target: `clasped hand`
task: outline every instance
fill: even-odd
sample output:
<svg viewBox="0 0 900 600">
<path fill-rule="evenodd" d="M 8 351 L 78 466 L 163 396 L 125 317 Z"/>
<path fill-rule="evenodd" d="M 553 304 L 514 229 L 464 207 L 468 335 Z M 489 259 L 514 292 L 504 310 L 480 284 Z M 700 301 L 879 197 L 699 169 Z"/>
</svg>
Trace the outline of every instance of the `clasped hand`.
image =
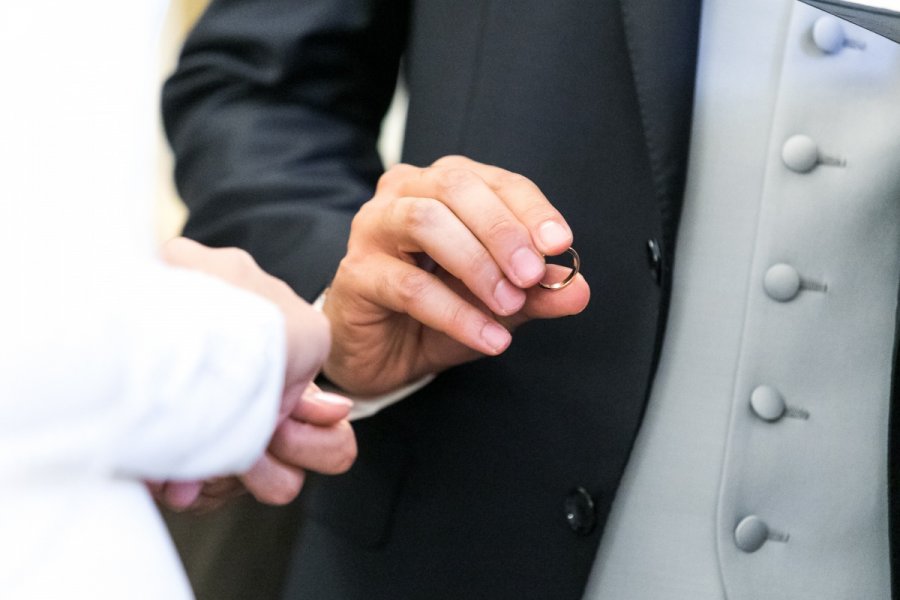
<svg viewBox="0 0 900 600">
<path fill-rule="evenodd" d="M 345 472 L 357 457 L 355 437 L 347 418 L 353 403 L 343 397 L 322 392 L 312 382 L 330 349 L 330 331 L 326 318 L 297 296 L 286 284 L 262 271 L 248 253 L 235 248 L 211 249 L 181 237 L 166 244 L 162 256 L 169 264 L 204 272 L 268 299 L 282 311 L 285 321 L 287 347 L 285 377 L 279 422 L 264 454 L 247 473 L 236 476 L 217 478 L 205 481 L 149 483 L 156 498 L 171 508 L 200 510 L 213 509 L 233 496 L 249 492 L 260 501 L 270 504 L 284 504 L 294 499 L 301 489 L 307 470 L 331 474 Z"/>
</svg>

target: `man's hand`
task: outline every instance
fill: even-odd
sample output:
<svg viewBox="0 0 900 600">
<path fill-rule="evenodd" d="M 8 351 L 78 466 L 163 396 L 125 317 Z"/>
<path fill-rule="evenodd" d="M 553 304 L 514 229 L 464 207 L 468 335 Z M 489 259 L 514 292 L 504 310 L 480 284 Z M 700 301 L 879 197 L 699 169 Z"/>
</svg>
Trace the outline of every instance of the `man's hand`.
<svg viewBox="0 0 900 600">
<path fill-rule="evenodd" d="M 579 274 L 569 287 L 554 292 L 537 286 L 538 282 L 562 279 L 564 268 L 545 265 L 543 256 L 562 254 L 572 243 L 571 229 L 534 183 L 520 175 L 460 157 L 444 157 L 426 169 L 401 164 L 387 172 L 379 182 L 375 196 L 360 209 L 353 222 L 347 250 L 327 295 L 324 311 L 332 323 L 333 347 L 322 372 L 345 392 L 367 396 L 389 391 L 420 377 L 482 356 L 501 354 L 511 343 L 511 330 L 528 319 L 557 317 L 579 313 L 588 303 L 590 292 L 586 281 Z"/>
<path fill-rule="evenodd" d="M 182 237 L 164 244 L 162 258 L 171 265 L 202 271 L 268 299 L 280 308 L 285 318 L 287 347 L 285 381 L 278 426 L 264 455 L 249 472 L 238 477 L 220 478 L 203 482 L 171 482 L 151 484 L 151 488 L 158 499 L 173 508 L 210 508 L 231 496 L 248 491 L 261 501 L 272 504 L 283 504 L 292 500 L 300 491 L 306 469 L 326 473 L 339 473 L 348 470 L 357 455 L 355 437 L 347 419 L 352 403 L 343 397 L 322 392 L 312 383 L 331 347 L 328 320 L 295 294 L 286 284 L 262 271 L 248 253 L 234 248 L 212 249 Z"/>
</svg>

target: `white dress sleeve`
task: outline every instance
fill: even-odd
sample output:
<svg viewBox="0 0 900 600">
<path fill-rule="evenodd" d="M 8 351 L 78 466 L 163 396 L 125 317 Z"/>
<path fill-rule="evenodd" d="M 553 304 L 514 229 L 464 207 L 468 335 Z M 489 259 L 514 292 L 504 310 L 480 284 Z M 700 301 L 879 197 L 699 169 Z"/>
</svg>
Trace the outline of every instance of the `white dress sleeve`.
<svg viewBox="0 0 900 600">
<path fill-rule="evenodd" d="M 0 3 L 0 64 L 5 79 L 0 108 L 0 402 L 0 479 L 86 473 L 142 478 L 199 478 L 246 469 L 259 457 L 275 425 L 283 381 L 285 354 L 284 326 L 280 311 L 269 302 L 204 275 L 164 266 L 157 257 L 151 228 L 157 118 L 157 43 L 164 3 L 138 0 L 29 0 Z"/>
</svg>

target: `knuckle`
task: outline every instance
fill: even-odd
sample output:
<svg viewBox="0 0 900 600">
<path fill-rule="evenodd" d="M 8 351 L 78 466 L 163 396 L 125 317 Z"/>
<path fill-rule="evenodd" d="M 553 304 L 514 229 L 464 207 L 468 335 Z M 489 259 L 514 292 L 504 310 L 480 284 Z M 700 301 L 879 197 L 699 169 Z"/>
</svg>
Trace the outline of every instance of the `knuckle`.
<svg viewBox="0 0 900 600">
<path fill-rule="evenodd" d="M 293 462 L 297 447 L 302 440 L 302 437 L 298 431 L 298 427 L 296 423 L 290 419 L 286 419 L 276 430 L 273 436 L 271 446 L 272 453 L 275 457 L 284 462 Z"/>
<path fill-rule="evenodd" d="M 499 187 L 508 188 L 518 188 L 537 189 L 537 186 L 528 178 L 521 174 L 504 170 L 498 173 L 495 177 L 495 182 Z"/>
<path fill-rule="evenodd" d="M 454 303 L 447 306 L 446 309 L 445 322 L 447 326 L 447 331 L 463 331 L 466 327 L 469 320 L 468 317 L 469 315 L 465 305 L 461 303 Z"/>
<path fill-rule="evenodd" d="M 236 264 L 241 265 L 255 264 L 255 262 L 251 255 L 244 249 L 236 247 L 226 247 L 219 250 L 226 259 Z"/>
<path fill-rule="evenodd" d="M 492 267 L 494 261 L 492 256 L 488 250 L 482 245 L 479 245 L 469 252 L 468 259 L 469 265 L 474 269 L 482 270 L 486 267 Z"/>
<path fill-rule="evenodd" d="M 398 294 L 400 301 L 404 307 L 419 302 L 426 294 L 428 289 L 431 284 L 431 276 L 425 272 L 417 269 L 406 272 L 396 282 L 396 293 Z M 386 285 L 390 286 L 392 282 L 386 282 Z"/>
<path fill-rule="evenodd" d="M 402 203 L 392 196 L 383 195 L 375 197 L 363 204 L 351 220 L 350 233 L 348 241 L 348 251 L 358 247 L 367 247 L 373 244 L 379 244 L 389 229 L 391 221 Z"/>
<path fill-rule="evenodd" d="M 439 167 L 457 167 L 469 164 L 469 159 L 461 155 L 446 155 L 441 157 L 432 163 L 432 166 Z"/>
<path fill-rule="evenodd" d="M 495 176 L 491 184 L 500 191 L 510 194 L 515 194 L 518 198 L 529 200 L 519 204 L 524 216 L 531 219 L 543 221 L 549 219 L 558 218 L 558 215 L 547 200 L 538 186 L 526 176 L 514 172 L 504 171 Z"/>
<path fill-rule="evenodd" d="M 382 203 L 373 198 L 367 202 L 363 203 L 352 219 L 351 222 L 351 239 L 365 230 L 380 211 Z"/>
<path fill-rule="evenodd" d="M 232 247 L 219 249 L 219 251 L 233 273 L 240 275 L 248 275 L 258 270 L 257 264 L 249 252 L 240 248 Z"/>
<path fill-rule="evenodd" d="M 434 172 L 435 184 L 446 194 L 453 194 L 470 188 L 482 182 L 481 178 L 475 173 L 469 169 L 458 167 L 435 167 Z"/>
<path fill-rule="evenodd" d="M 352 280 L 358 275 L 358 260 L 356 260 L 354 253 L 348 252 L 345 256 L 341 258 L 336 271 L 335 280 L 341 277 Z M 334 281 L 331 286 L 334 287 Z"/>
<path fill-rule="evenodd" d="M 372 270 L 366 266 L 365 254 L 350 251 L 340 262 L 330 285 L 330 292 L 328 293 L 326 305 L 332 303 L 335 298 L 343 294 L 355 295 L 366 286 L 372 276 Z"/>
<path fill-rule="evenodd" d="M 383 189 L 389 187 L 394 183 L 398 176 L 398 166 L 394 166 L 384 172 L 378 179 L 376 186 L 376 194 Z"/>
<path fill-rule="evenodd" d="M 402 214 L 399 221 L 406 230 L 417 232 L 433 228 L 440 221 L 441 203 L 425 198 L 411 198 L 403 203 Z"/>
<path fill-rule="evenodd" d="M 393 187 L 399 184 L 409 176 L 421 170 L 411 165 L 402 163 L 393 166 L 383 173 L 379 179 L 376 186 L 376 193 Z"/>
<path fill-rule="evenodd" d="M 493 283 L 500 275 L 495 265 L 493 257 L 483 246 L 479 246 L 478 248 L 470 252 L 466 258 L 469 272 L 475 274 L 479 281 L 488 281 Z"/>
<path fill-rule="evenodd" d="M 177 237 L 167 241 L 161 246 L 160 251 L 161 256 L 166 262 L 175 263 L 182 259 L 184 255 L 200 245 L 184 237 Z M 203 247 L 202 250 L 207 251 L 207 248 Z"/>
<path fill-rule="evenodd" d="M 487 234 L 491 240 L 503 242 L 506 241 L 519 241 L 521 238 L 524 243 L 524 228 L 519 224 L 507 218 L 500 217 L 493 220 L 487 227 Z"/>
</svg>

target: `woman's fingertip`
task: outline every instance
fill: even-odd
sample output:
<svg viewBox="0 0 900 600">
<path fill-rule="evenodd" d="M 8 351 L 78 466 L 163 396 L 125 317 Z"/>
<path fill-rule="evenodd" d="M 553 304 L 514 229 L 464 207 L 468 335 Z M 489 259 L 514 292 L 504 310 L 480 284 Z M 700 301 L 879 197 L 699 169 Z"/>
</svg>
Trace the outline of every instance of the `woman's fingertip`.
<svg viewBox="0 0 900 600">
<path fill-rule="evenodd" d="M 311 395 L 312 399 L 318 402 L 334 406 L 339 406 L 349 408 L 353 407 L 353 401 L 341 395 L 316 389 Z"/>
</svg>

